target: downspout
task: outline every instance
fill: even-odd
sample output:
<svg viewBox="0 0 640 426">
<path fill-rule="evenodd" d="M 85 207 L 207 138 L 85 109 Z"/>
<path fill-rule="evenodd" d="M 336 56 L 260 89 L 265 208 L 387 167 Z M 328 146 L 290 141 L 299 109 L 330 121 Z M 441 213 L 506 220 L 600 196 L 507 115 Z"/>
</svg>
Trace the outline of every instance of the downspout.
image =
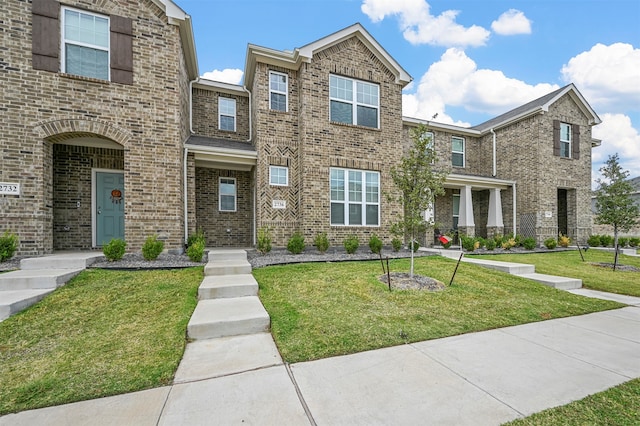
<svg viewBox="0 0 640 426">
<path fill-rule="evenodd" d="M 517 201 L 516 192 L 516 182 L 513 182 L 513 230 L 514 238 L 516 235 L 516 227 L 517 223 L 516 219 L 517 209 L 517 204 L 516 199 Z"/>
<path fill-rule="evenodd" d="M 183 170 L 183 179 L 184 221 L 184 240 L 185 248 L 188 240 L 188 200 L 187 167 L 188 149 L 185 145 L 184 149 Z M 199 77 L 194 80 L 189 81 L 189 129 L 190 135 L 194 134 L 193 125 L 193 83 L 199 81 Z"/>
<path fill-rule="evenodd" d="M 252 222 L 253 246 L 256 246 L 257 238 L 257 210 L 256 206 L 257 202 L 257 181 L 254 182 L 253 199 L 253 220 Z M 250 91 L 243 84 L 243 90 L 248 94 L 249 114 L 249 136 L 246 142 L 252 142 L 252 95 Z M 255 176 L 255 169 L 254 174 Z"/>
<path fill-rule="evenodd" d="M 497 160 L 496 133 L 495 133 L 493 128 L 491 128 L 490 131 L 492 135 L 493 139 L 493 171 L 492 176 L 496 178 L 497 172 Z"/>
</svg>

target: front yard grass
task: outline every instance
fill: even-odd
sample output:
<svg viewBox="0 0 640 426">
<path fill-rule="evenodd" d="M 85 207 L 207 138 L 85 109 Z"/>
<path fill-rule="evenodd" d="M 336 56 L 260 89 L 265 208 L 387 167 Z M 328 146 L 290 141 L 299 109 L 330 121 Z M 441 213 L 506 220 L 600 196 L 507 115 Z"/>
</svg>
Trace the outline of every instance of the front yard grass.
<svg viewBox="0 0 640 426">
<path fill-rule="evenodd" d="M 622 271 L 593 265 L 592 263 L 608 263 L 613 264 L 614 258 L 614 253 L 595 249 L 591 249 L 583 253 L 586 262 L 583 262 L 578 251 L 520 254 L 478 255 L 473 255 L 474 258 L 530 264 L 535 264 L 537 273 L 562 276 L 581 279 L 585 288 L 601 291 L 640 297 L 640 272 Z M 619 264 L 634 266 L 640 269 L 640 258 L 619 254 Z"/>
<path fill-rule="evenodd" d="M 197 301 L 196 292 L 202 278 L 202 267 L 168 271 L 129 271 L 87 270 L 34 306 L 0 323 L 0 414 L 136 391 L 170 384 L 184 352 L 186 327 Z"/>
<path fill-rule="evenodd" d="M 572 426 L 595 425 L 640 425 L 640 379 L 635 379 L 620 385 L 563 406 L 550 409 L 532 415 L 523 419 L 519 419 L 504 425 L 510 426 Z"/>
<path fill-rule="evenodd" d="M 298 264 L 254 269 L 253 273 L 260 286 L 259 296 L 271 317 L 272 334 L 285 361 L 292 363 L 357 352 L 401 344 L 520 324 L 605 310 L 624 306 L 618 303 L 581 297 L 521 278 L 463 263 L 460 266 L 453 285 L 440 293 L 417 290 L 396 290 L 389 292 L 387 285 L 377 279 L 382 273 L 379 261 L 357 262 Z M 447 284 L 455 267 L 454 261 L 437 256 L 430 256 L 415 259 L 416 273 L 435 278 Z M 406 259 L 390 261 L 392 271 L 408 271 L 410 262 Z"/>
</svg>

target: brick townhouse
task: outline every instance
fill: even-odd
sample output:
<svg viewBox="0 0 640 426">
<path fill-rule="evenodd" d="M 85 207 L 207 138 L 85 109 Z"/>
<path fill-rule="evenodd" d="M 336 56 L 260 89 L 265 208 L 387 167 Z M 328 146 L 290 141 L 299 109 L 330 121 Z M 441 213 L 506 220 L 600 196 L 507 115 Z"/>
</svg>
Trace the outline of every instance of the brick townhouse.
<svg viewBox="0 0 640 426">
<path fill-rule="evenodd" d="M 9 230 L 20 236 L 20 254 L 41 254 L 59 250 L 98 248 L 113 238 L 125 238 L 131 251 L 139 249 L 148 235 L 158 234 L 169 250 L 181 252 L 188 235 L 203 229 L 209 246 L 254 246 L 258 228 L 271 227 L 275 245 L 283 246 L 294 231 L 301 231 L 309 242 L 319 232 L 325 232 L 336 246 L 349 234 L 357 234 L 363 242 L 374 232 L 388 242 L 390 225 L 403 209 L 387 200 L 383 193 L 394 190 L 389 171 L 410 145 L 409 130 L 422 123 L 430 128 L 439 160 L 434 166 L 448 170 L 447 195 L 437 198 L 432 214 L 439 227 L 477 235 L 516 232 L 542 240 L 559 232 L 583 239 L 591 232 L 590 194 L 591 148 L 600 142 L 591 138 L 591 127 L 601 121 L 573 84 L 477 126 L 466 128 L 402 117 L 402 90 L 412 78 L 359 23 L 292 51 L 280 51 L 254 45 L 248 45 L 243 86 L 200 79 L 190 16 L 170 0 L 116 1 L 8 0 L 0 26 L 1 45 L 0 66 L 3 123 L 0 177 L 0 231 Z"/>
</svg>

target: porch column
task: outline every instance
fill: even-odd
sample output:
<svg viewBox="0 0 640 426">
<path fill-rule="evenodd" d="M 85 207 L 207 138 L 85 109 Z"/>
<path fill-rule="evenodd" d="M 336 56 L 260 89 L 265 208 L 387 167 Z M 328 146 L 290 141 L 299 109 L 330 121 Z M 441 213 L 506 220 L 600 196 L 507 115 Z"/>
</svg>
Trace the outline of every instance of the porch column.
<svg viewBox="0 0 640 426">
<path fill-rule="evenodd" d="M 460 202 L 458 226 L 459 233 L 469 236 L 475 236 L 475 226 L 472 199 L 472 188 L 470 185 L 466 185 L 460 189 Z"/>
<path fill-rule="evenodd" d="M 496 235 L 502 235 L 504 231 L 504 225 L 502 212 L 501 191 L 499 188 L 494 188 L 490 190 L 487 227 L 487 237 L 491 238 Z"/>
</svg>

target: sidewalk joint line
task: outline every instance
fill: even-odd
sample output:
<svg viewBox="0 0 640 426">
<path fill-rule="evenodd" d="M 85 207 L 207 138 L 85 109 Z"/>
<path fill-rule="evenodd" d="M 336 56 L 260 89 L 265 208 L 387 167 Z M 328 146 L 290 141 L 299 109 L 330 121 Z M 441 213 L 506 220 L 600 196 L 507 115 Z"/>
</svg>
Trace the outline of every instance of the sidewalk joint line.
<svg viewBox="0 0 640 426">
<path fill-rule="evenodd" d="M 298 397 L 305 412 L 305 413 L 309 420 L 312 426 L 318 426 L 304 398 L 295 378 L 293 373 L 290 368 L 290 363 L 284 363 L 285 368 L 291 380 Z"/>
</svg>

